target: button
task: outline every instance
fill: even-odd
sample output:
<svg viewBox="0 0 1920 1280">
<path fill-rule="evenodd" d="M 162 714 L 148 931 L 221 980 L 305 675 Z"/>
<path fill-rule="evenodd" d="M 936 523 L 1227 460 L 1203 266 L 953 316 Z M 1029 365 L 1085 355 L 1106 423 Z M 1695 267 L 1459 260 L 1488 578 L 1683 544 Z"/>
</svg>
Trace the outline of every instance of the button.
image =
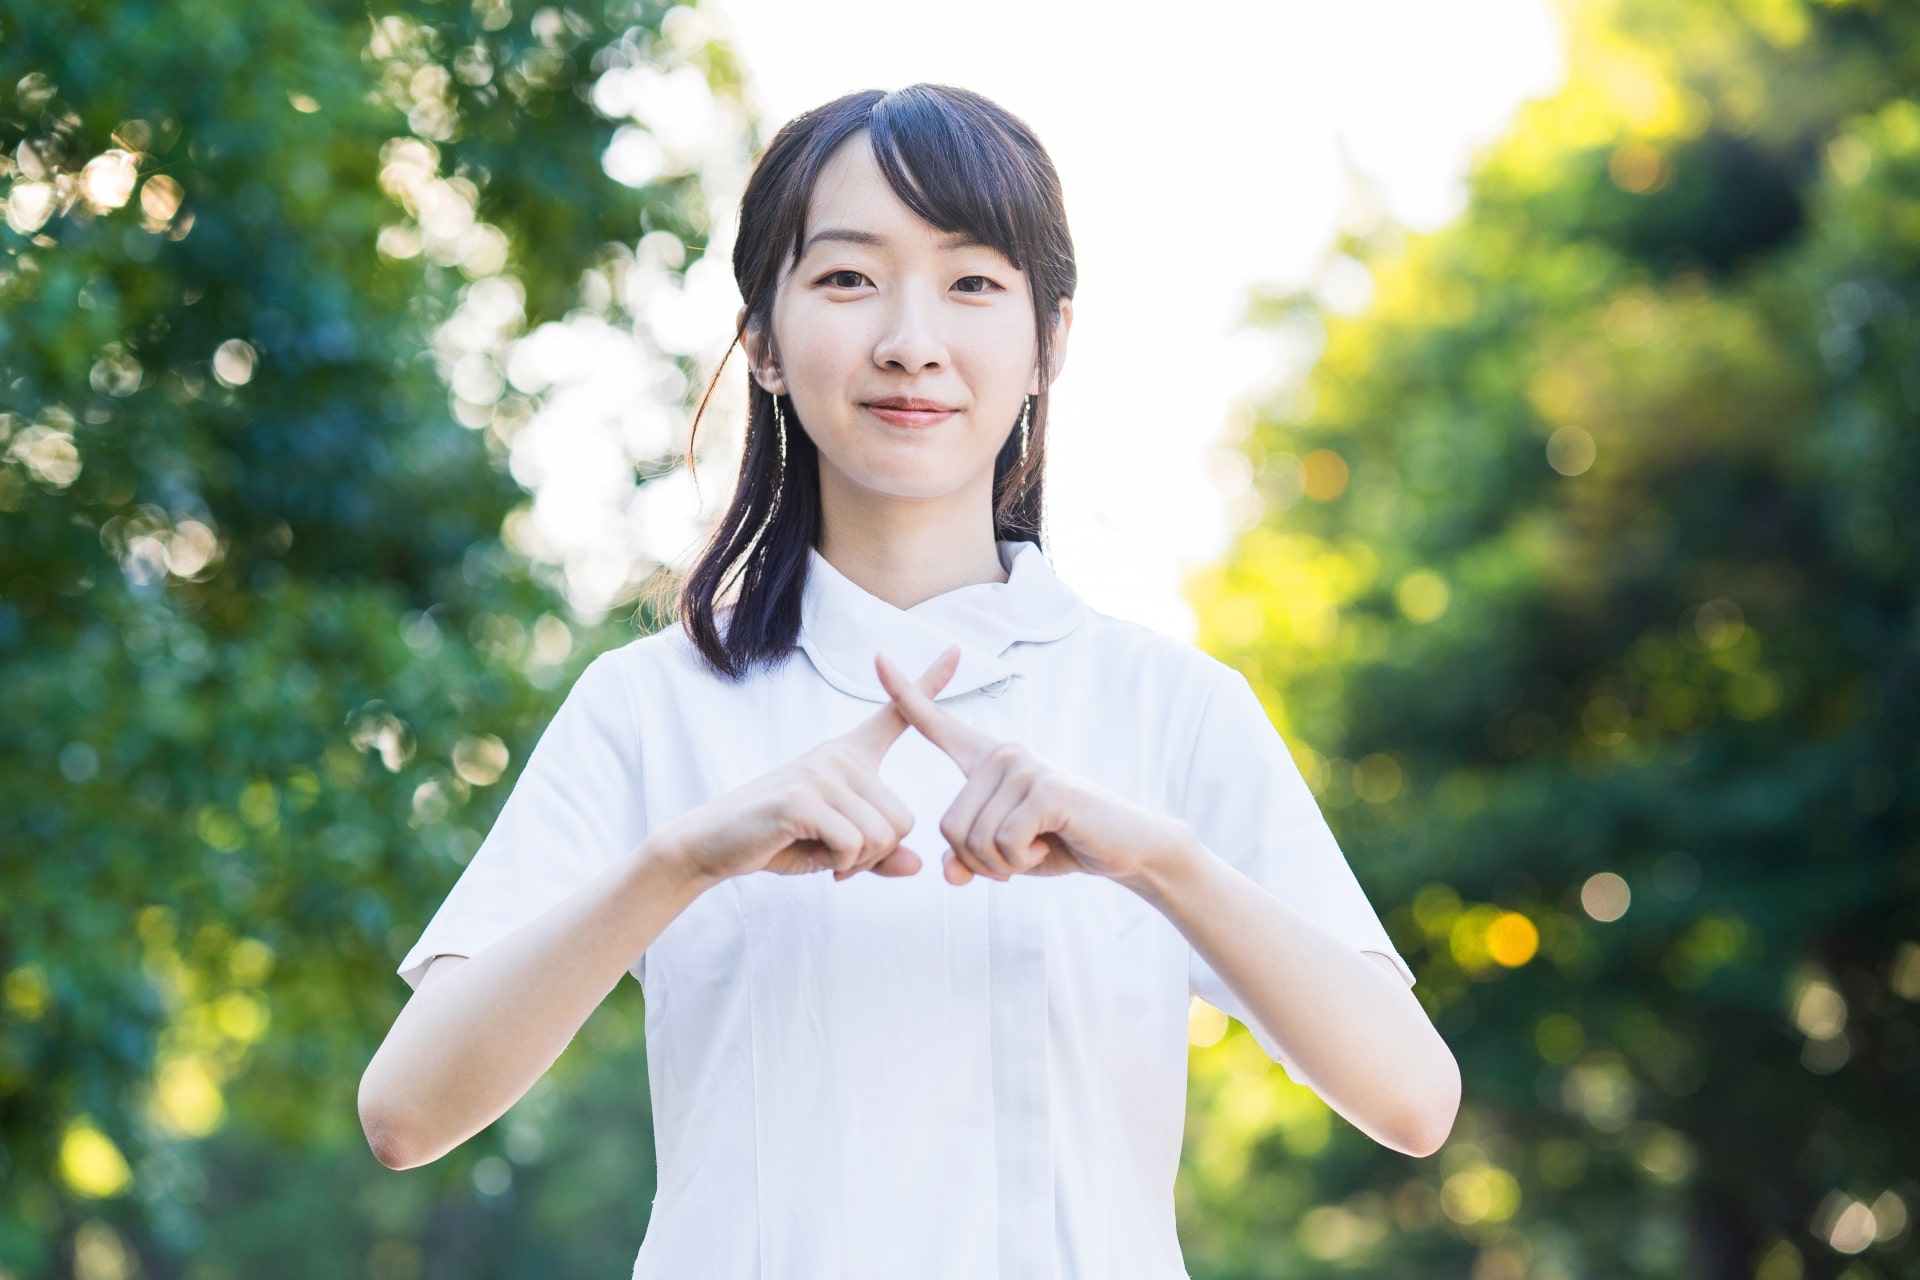
<svg viewBox="0 0 1920 1280">
<path fill-rule="evenodd" d="M 982 687 L 984 693 L 992 697 L 998 697 L 1005 693 L 1011 682 L 1013 677 L 1009 675 Z"/>
</svg>

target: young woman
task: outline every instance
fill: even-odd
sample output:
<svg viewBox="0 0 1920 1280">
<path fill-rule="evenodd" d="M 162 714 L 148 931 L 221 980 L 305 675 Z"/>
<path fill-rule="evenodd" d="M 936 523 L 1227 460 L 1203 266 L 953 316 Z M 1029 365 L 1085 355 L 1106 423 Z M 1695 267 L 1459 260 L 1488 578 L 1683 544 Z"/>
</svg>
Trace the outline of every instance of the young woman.
<svg viewBox="0 0 1920 1280">
<path fill-rule="evenodd" d="M 659 1187 L 634 1276 L 777 1280 L 1184 1277 L 1171 1198 L 1182 1132 L 1189 1000 L 1193 991 L 1244 1020 L 1267 1051 L 1376 1141 L 1414 1156 L 1434 1152 L 1450 1130 L 1461 1088 L 1455 1062 L 1408 988 L 1412 981 L 1247 680 L 1198 649 L 1090 609 L 1052 571 L 1039 545 L 1049 389 L 1066 354 L 1076 270 L 1057 178 L 1046 152 L 1019 119 L 970 91 L 922 85 L 849 95 L 796 118 L 775 136 L 745 191 L 735 265 L 753 385 L 739 491 L 680 594 L 681 624 L 601 655 L 585 670 L 535 749 L 493 828 L 398 971 L 416 990 L 362 1079 L 360 1110 L 374 1152 L 396 1170 L 434 1160 L 501 1116 L 551 1064 L 624 971 L 643 983 Z"/>
</svg>

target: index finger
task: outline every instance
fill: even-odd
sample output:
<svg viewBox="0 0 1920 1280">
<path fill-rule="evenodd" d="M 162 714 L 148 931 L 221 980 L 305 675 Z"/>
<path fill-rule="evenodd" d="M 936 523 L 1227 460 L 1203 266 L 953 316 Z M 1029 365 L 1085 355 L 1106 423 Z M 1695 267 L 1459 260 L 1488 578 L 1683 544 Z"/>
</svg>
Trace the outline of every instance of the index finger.
<svg viewBox="0 0 1920 1280">
<path fill-rule="evenodd" d="M 958 764 L 963 774 L 970 775 L 998 744 L 998 740 L 969 725 L 940 706 L 915 683 L 906 681 L 896 665 L 883 654 L 876 654 L 876 665 L 883 685 L 892 696 L 901 713 L 926 737 Z M 954 646 L 948 652 L 958 655 L 960 647 Z"/>
<path fill-rule="evenodd" d="M 868 763 L 876 768 L 891 746 L 910 726 L 909 721 L 902 715 L 896 702 L 890 701 L 858 724 L 844 737 Z M 959 651 L 956 647 L 941 655 L 911 686 L 929 697 L 944 687 L 958 667 Z"/>
</svg>

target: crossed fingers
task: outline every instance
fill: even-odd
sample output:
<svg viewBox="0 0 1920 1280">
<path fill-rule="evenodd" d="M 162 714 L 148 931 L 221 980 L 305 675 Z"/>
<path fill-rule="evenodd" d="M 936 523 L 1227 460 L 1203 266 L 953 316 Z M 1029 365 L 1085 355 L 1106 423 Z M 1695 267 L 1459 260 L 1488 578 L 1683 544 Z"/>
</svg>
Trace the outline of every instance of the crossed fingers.
<svg viewBox="0 0 1920 1280">
<path fill-rule="evenodd" d="M 943 708 L 905 676 L 885 654 L 877 654 L 876 668 L 899 713 L 957 764 L 967 780 L 942 820 L 941 829 L 951 850 L 945 861 L 945 877 L 955 885 L 965 884 L 976 874 L 1003 881 L 1025 872 L 1054 873 L 1079 869 L 1063 842 L 1052 833 L 1063 820 L 1052 768 L 1022 744 L 998 739 L 969 725 Z M 955 645 L 941 659 L 959 655 Z"/>
</svg>

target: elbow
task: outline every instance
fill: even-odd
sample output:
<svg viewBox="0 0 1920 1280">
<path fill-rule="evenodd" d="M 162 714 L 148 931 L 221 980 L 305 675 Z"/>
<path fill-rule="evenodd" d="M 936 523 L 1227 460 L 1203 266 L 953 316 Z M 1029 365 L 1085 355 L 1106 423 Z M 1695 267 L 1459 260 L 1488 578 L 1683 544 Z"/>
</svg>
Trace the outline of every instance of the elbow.
<svg viewBox="0 0 1920 1280">
<path fill-rule="evenodd" d="M 1433 1155 L 1444 1145 L 1451 1132 L 1457 1111 L 1449 1110 L 1445 1112 L 1433 1111 L 1420 1114 L 1406 1129 L 1398 1148 L 1405 1154 L 1423 1158 Z"/>
<path fill-rule="evenodd" d="M 392 1126 L 362 1114 L 362 1125 L 372 1153 L 381 1165 L 391 1170 L 398 1171 L 410 1168 L 420 1162 L 412 1158 L 402 1137 Z"/>
<path fill-rule="evenodd" d="M 1462 1096 L 1462 1084 L 1457 1064 L 1448 1053 L 1436 1087 L 1422 1092 L 1417 1104 L 1399 1125 L 1397 1147 L 1406 1154 L 1426 1158 L 1438 1151 L 1448 1139 L 1456 1121 Z"/>
<path fill-rule="evenodd" d="M 370 1111 L 363 1105 L 360 1111 L 361 1125 L 371 1151 L 380 1164 L 391 1170 L 402 1170 L 412 1167 L 418 1161 L 412 1160 L 404 1136 L 399 1127 L 382 1114 Z"/>
<path fill-rule="evenodd" d="M 375 1158 L 386 1168 L 397 1171 L 414 1167 L 427 1161 L 419 1158 L 405 1126 L 400 1121 L 395 1109 L 370 1093 L 366 1076 L 362 1077 L 358 1099 L 358 1113 L 364 1135 Z"/>
</svg>

